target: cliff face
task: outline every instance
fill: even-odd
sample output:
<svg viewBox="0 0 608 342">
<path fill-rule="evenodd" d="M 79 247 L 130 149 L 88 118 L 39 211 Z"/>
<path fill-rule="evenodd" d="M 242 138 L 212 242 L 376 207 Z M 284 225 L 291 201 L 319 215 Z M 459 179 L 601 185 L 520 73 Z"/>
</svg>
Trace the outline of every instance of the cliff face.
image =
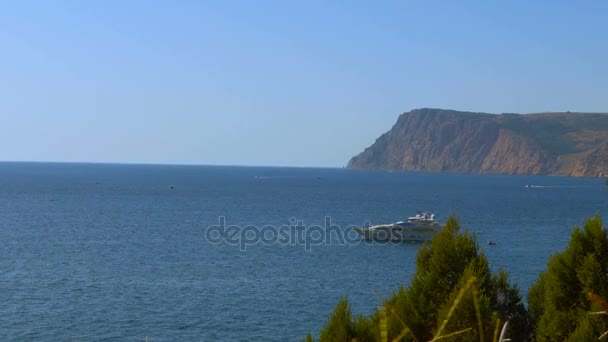
<svg viewBox="0 0 608 342">
<path fill-rule="evenodd" d="M 608 174 L 608 141 L 594 149 L 575 162 L 574 169 L 570 174 L 574 176 L 606 177 Z"/>
<path fill-rule="evenodd" d="M 386 170 L 444 172 L 523 174 L 545 174 L 587 176 L 600 176 L 606 174 L 608 169 L 608 114 L 550 113 L 519 115 L 515 114 L 498 115 L 434 109 L 418 109 L 401 115 L 392 129 L 378 138 L 375 143 L 350 160 L 348 168 Z"/>
<path fill-rule="evenodd" d="M 557 166 L 555 161 L 541 148 L 534 142 L 507 129 L 501 128 L 498 138 L 495 142 L 490 153 L 486 156 L 483 164 L 479 172 L 486 173 L 525 174 L 549 174 L 555 171 Z"/>
</svg>

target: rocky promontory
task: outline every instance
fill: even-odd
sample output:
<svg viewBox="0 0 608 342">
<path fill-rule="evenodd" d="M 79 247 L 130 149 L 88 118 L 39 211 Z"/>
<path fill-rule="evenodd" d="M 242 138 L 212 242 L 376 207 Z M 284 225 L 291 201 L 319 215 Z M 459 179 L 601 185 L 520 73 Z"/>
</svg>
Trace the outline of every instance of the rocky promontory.
<svg viewBox="0 0 608 342">
<path fill-rule="evenodd" d="M 492 114 L 423 108 L 401 114 L 393 127 L 381 136 L 369 147 L 350 160 L 347 167 L 355 169 L 406 171 L 484 173 L 602 177 L 608 175 L 608 114 L 566 112 L 523 114 Z"/>
</svg>

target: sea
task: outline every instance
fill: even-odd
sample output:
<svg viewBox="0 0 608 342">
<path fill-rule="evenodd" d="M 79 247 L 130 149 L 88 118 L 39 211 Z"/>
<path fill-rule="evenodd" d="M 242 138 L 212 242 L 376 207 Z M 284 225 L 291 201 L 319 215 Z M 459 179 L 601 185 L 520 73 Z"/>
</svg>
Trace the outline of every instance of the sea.
<svg viewBox="0 0 608 342">
<path fill-rule="evenodd" d="M 455 214 L 464 228 L 477 236 L 479 246 L 495 271 L 503 267 L 525 296 L 530 286 L 546 267 L 549 257 L 567 247 L 572 229 L 597 214 L 607 217 L 608 191 L 603 179 L 556 177 L 382 172 L 324 168 L 304 168 L 41 163 L 6 163 L 0 163 L 0 341 L 185 341 L 298 341 L 310 331 L 317 334 L 340 298 L 347 296 L 354 314 L 369 314 L 401 286 L 407 286 L 415 269 L 415 258 L 422 243 L 369 243 L 354 235 L 351 227 L 399 221 L 420 211 L 434 212 L 440 222 Z"/>
</svg>

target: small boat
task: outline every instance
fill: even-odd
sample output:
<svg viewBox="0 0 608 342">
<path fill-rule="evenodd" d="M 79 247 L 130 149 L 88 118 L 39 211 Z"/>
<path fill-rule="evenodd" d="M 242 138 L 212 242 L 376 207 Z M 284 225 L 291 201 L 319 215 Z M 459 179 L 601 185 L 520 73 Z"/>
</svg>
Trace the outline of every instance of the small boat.
<svg viewBox="0 0 608 342">
<path fill-rule="evenodd" d="M 430 213 L 424 212 L 408 218 L 407 221 L 401 221 L 390 224 L 374 225 L 376 226 L 355 228 L 355 230 L 367 240 L 386 241 L 424 241 L 431 240 L 434 235 L 441 229 L 440 225 L 435 221 L 435 215 Z"/>
</svg>

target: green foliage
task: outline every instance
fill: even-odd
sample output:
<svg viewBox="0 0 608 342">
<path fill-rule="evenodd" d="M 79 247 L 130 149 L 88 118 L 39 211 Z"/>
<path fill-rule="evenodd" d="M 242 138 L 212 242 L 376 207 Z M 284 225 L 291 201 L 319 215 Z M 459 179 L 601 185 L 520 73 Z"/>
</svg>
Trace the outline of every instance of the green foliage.
<svg viewBox="0 0 608 342">
<path fill-rule="evenodd" d="M 352 327 L 352 335 L 356 338 L 358 342 L 371 342 L 376 340 L 375 336 L 381 333 L 376 329 L 377 327 L 372 320 L 368 319 L 364 315 L 359 315 L 355 320 Z"/>
<path fill-rule="evenodd" d="M 604 318 L 596 316 L 590 316 L 589 311 L 599 311 L 599 306 L 590 301 L 587 293 L 592 292 L 603 298 L 608 298 L 608 282 L 606 278 L 608 271 L 608 238 L 602 224 L 600 216 L 586 221 L 583 229 L 575 228 L 571 236 L 571 240 L 566 250 L 553 256 L 549 261 L 548 270 L 542 274 L 530 290 L 529 297 L 529 308 L 533 322 L 535 326 L 534 332 L 536 341 L 588 341 L 597 339 L 608 327 Z"/>
<path fill-rule="evenodd" d="M 340 301 L 321 334 L 321 341 L 427 341 L 440 338 L 452 341 L 494 341 L 503 322 L 509 321 L 508 337 L 515 341 L 592 341 L 601 336 L 608 336 L 608 317 L 600 312 L 608 311 L 608 238 L 600 216 L 586 221 L 583 228 L 574 228 L 568 248 L 550 259 L 547 271 L 542 273 L 529 291 L 528 299 L 529 311 L 523 306 L 518 288 L 510 283 L 504 270 L 494 274 L 490 272 L 487 260 L 479 250 L 475 237 L 466 232 L 461 232 L 459 222 L 451 216 L 443 230 L 434 237 L 430 244 L 421 247 L 416 262 L 417 268 L 409 287 L 400 287 L 371 317 L 358 316 L 354 321 L 346 298 Z M 310 332 L 305 341 L 313 341 Z"/>
<path fill-rule="evenodd" d="M 500 126 L 511 130 L 520 135 L 531 139 L 537 143 L 548 153 L 554 155 L 558 155 L 581 152 L 588 148 L 588 145 L 580 143 L 580 139 L 574 136 L 582 134 L 587 130 L 594 131 L 599 131 L 608 129 L 608 121 L 605 116 L 596 114 L 578 114 L 572 115 L 564 113 L 546 113 L 544 114 L 522 115 L 505 115 L 496 117 Z M 603 141 L 600 137 L 599 141 L 591 142 L 591 145 L 598 145 Z"/>
<path fill-rule="evenodd" d="M 493 332 L 491 328 L 493 325 L 493 316 L 488 297 L 485 295 L 477 296 L 477 300 L 475 300 L 475 292 L 470 291 L 465 293 L 458 307 L 455 307 L 453 315 L 446 327 L 448 331 L 461 331 L 468 328 L 472 328 L 470 332 L 453 337 L 449 341 L 465 341 L 478 340 L 475 336 L 483 335 L 486 340 L 491 340 Z M 446 301 L 439 310 L 439 316 L 438 325 L 446 319 L 449 311 L 467 280 L 474 276 L 474 271 L 470 270 L 465 270 L 460 282 L 454 289 Z M 477 311 L 479 310 L 481 322 L 477 322 Z"/>
<path fill-rule="evenodd" d="M 417 260 L 417 269 L 412 279 L 409 289 L 404 292 L 405 296 L 403 305 L 395 305 L 397 315 L 403 319 L 414 335 L 420 340 L 431 340 L 442 308 L 451 306 L 450 297 L 462 287 L 465 269 L 469 270 L 468 275 L 477 277 L 480 288 L 487 288 L 489 281 L 489 270 L 487 260 L 479 251 L 476 239 L 467 232 L 461 233 L 459 223 L 454 217 L 450 217 L 443 230 L 434 237 L 431 244 L 421 248 Z"/>
<path fill-rule="evenodd" d="M 407 288 L 401 287 L 370 317 L 358 316 L 353 322 L 347 301 L 343 298 L 338 304 L 321 333 L 320 341 L 380 341 L 396 339 L 406 341 L 429 341 L 440 332 L 442 337 L 451 334 L 450 341 L 492 341 L 497 320 L 503 321 L 510 320 L 512 326 L 510 335 L 517 341 L 524 341 L 528 334 L 528 315 L 521 301 L 518 288 L 510 284 L 504 271 L 494 275 L 490 271 L 488 262 L 484 254 L 480 251 L 475 237 L 467 232 L 461 232 L 458 220 L 452 216 L 448 220 L 442 231 L 436 234 L 431 243 L 423 246 L 419 251 L 416 262 L 416 271 L 411 280 L 411 284 Z"/>
<path fill-rule="evenodd" d="M 347 298 L 342 298 L 338 303 L 335 309 L 330 316 L 327 324 L 320 334 L 320 341 L 351 341 L 353 334 L 353 326 L 351 309 L 350 309 Z"/>
<path fill-rule="evenodd" d="M 495 299 L 492 309 L 496 312 L 503 313 L 502 322 L 509 320 L 509 335 L 513 341 L 524 341 L 528 339 L 531 327 L 530 322 L 530 315 L 522 303 L 518 286 L 508 282 L 508 276 L 506 271 L 502 270 L 492 279 L 493 283 L 491 288 L 497 291 L 490 296 Z"/>
<path fill-rule="evenodd" d="M 578 323 L 578 325 L 572 334 L 568 337 L 567 341 L 571 342 L 588 341 L 592 341 L 597 340 L 599 335 L 596 330 L 593 326 L 589 316 L 585 314 Z"/>
<path fill-rule="evenodd" d="M 336 307 L 330 316 L 326 325 L 320 334 L 320 342 L 327 342 L 350 341 L 354 340 L 361 342 L 376 341 L 376 335 L 379 334 L 377 327 L 371 320 L 362 315 L 357 316 L 353 321 L 351 310 L 349 306 L 347 298 L 342 298 L 338 303 Z M 309 331 L 309 333 L 304 341 L 308 342 L 315 341 Z"/>
<path fill-rule="evenodd" d="M 305 338 L 304 337 L 303 342 L 314 342 L 314 339 L 311 332 L 309 331 Z"/>
</svg>

